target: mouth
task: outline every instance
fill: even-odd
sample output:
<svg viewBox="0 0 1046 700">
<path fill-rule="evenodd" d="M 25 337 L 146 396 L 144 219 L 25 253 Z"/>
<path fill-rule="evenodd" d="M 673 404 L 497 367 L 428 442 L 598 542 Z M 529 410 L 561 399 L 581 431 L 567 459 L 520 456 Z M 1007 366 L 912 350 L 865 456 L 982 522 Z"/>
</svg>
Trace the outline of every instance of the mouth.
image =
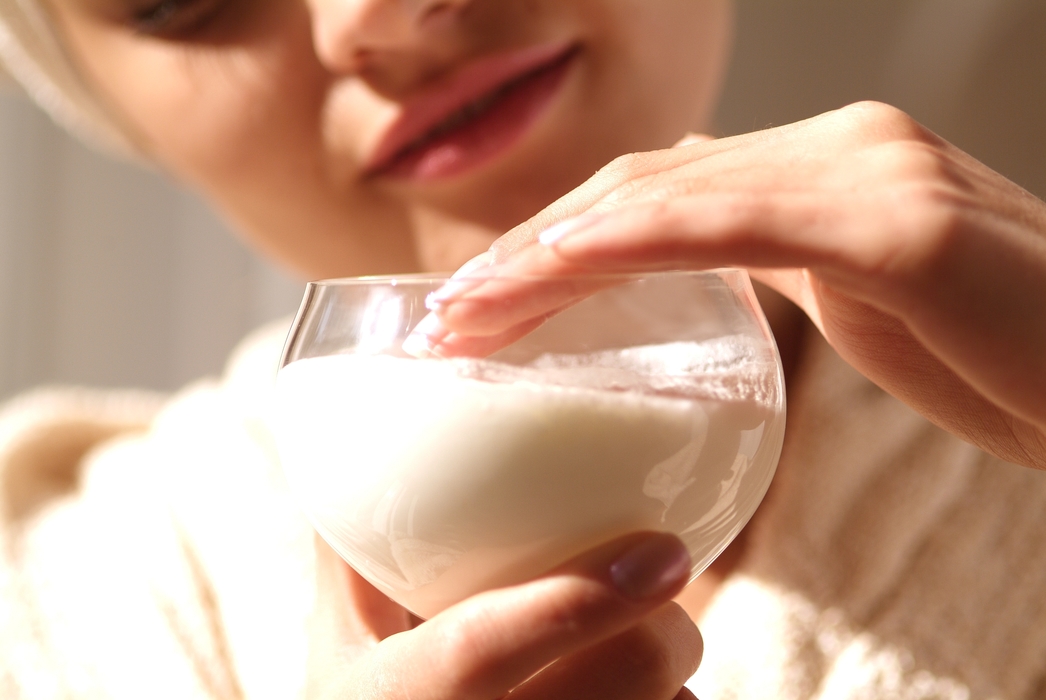
<svg viewBox="0 0 1046 700">
<path fill-rule="evenodd" d="M 409 100 L 396 120 L 387 130 L 363 168 L 365 176 L 418 181 L 430 181 L 450 178 L 477 168 L 505 152 L 527 133 L 552 103 L 580 50 L 579 45 L 558 43 L 536 46 L 483 58 L 468 65 L 447 79 Z"/>
</svg>

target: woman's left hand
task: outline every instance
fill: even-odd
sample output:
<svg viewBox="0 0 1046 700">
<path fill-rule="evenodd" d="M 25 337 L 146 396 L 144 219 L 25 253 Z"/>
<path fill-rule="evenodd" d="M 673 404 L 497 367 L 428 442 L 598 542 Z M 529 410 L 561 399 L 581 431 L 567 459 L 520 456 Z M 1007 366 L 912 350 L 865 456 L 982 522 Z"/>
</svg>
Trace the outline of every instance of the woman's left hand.
<svg viewBox="0 0 1046 700">
<path fill-rule="evenodd" d="M 423 326 L 430 348 L 451 353 L 462 341 L 497 343 L 512 339 L 570 300 L 552 297 L 506 306 L 505 294 L 526 294 L 525 288 L 483 284 L 482 279 L 502 275 L 742 267 L 801 306 L 841 356 L 873 381 L 939 425 L 1003 459 L 1046 470 L 1046 204 L 888 106 L 866 102 L 793 125 L 717 141 L 697 139 L 671 150 L 625 156 L 611 163 L 585 184 L 496 242 L 490 253 L 494 265 L 473 270 L 436 300 L 434 316 Z"/>
</svg>

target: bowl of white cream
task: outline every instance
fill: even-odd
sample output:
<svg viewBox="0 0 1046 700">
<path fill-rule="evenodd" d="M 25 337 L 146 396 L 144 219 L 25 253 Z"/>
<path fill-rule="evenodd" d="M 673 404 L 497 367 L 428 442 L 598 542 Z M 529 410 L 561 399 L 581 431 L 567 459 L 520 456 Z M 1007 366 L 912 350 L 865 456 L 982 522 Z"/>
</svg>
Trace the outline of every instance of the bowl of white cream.
<svg viewBox="0 0 1046 700">
<path fill-rule="evenodd" d="M 403 349 L 405 339 L 428 313 L 425 299 L 447 282 L 446 278 L 417 276 L 332 280 L 310 284 L 289 336 L 277 380 L 276 440 L 289 485 L 318 532 L 351 566 L 387 595 L 424 619 L 478 592 L 525 581 L 598 544 L 635 531 L 667 531 L 679 536 L 690 551 L 695 578 L 729 543 L 749 519 L 769 486 L 781 449 L 784 426 L 784 390 L 779 356 L 745 273 L 734 269 L 601 278 L 588 293 L 519 339 L 482 356 L 416 357 Z"/>
</svg>

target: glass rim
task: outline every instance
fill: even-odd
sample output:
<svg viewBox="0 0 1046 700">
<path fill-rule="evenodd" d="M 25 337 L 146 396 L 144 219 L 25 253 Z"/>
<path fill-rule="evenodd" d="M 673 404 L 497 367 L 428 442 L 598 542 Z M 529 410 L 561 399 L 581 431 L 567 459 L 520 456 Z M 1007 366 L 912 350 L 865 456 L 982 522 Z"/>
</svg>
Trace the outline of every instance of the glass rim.
<svg viewBox="0 0 1046 700">
<path fill-rule="evenodd" d="M 593 280 L 632 281 L 679 276 L 712 277 L 732 276 L 748 272 L 742 268 L 720 267 L 697 270 L 664 270 L 644 272 L 582 272 L 561 274 L 527 275 L 507 274 L 485 279 L 498 279 L 522 281 L 547 281 Z M 306 283 L 311 287 L 337 287 L 410 284 L 427 284 L 444 283 L 453 278 L 451 272 L 437 273 L 427 272 L 423 273 L 413 273 L 318 279 Z M 468 279 L 467 275 L 457 279 Z"/>
</svg>

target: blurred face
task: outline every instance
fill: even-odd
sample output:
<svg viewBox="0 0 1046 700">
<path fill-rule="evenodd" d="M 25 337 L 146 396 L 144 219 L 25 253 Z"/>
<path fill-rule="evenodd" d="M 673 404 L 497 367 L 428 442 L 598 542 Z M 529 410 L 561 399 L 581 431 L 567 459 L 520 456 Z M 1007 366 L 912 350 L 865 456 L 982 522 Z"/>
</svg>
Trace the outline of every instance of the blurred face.
<svg viewBox="0 0 1046 700">
<path fill-rule="evenodd" d="M 253 243 L 308 278 L 452 268 L 486 248 L 495 237 L 576 186 L 618 154 L 667 147 L 687 131 L 704 129 L 716 96 L 729 34 L 729 0 L 48 0 L 80 70 L 146 154 L 204 192 Z"/>
</svg>

